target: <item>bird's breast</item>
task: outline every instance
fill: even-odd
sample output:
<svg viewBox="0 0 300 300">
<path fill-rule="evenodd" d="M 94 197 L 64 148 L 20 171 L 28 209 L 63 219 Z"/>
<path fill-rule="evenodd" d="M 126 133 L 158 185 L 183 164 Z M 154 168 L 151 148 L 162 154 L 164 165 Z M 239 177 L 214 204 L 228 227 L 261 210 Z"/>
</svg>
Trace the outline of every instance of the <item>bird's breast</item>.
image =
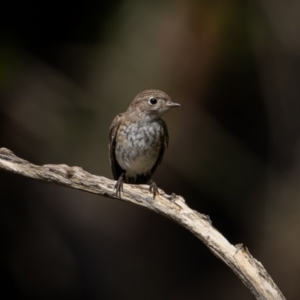
<svg viewBox="0 0 300 300">
<path fill-rule="evenodd" d="M 126 175 L 130 177 L 135 177 L 136 175 L 147 174 L 152 168 L 156 162 L 163 142 L 163 126 L 158 122 L 139 122 L 135 123 L 131 122 L 126 123 L 120 126 L 116 139 L 115 155 L 118 162 L 122 169 L 126 170 Z"/>
</svg>

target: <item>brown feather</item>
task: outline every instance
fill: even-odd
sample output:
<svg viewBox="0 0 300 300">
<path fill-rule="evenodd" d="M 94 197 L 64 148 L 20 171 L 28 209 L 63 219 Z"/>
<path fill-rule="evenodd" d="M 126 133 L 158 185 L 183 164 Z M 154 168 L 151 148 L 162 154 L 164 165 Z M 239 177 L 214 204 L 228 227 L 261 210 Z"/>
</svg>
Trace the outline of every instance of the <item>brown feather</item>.
<svg viewBox="0 0 300 300">
<path fill-rule="evenodd" d="M 118 163 L 115 156 L 115 152 L 116 138 L 120 124 L 120 121 L 122 117 L 123 113 L 119 113 L 115 118 L 112 123 L 109 132 L 109 155 L 111 168 L 113 175 L 114 179 L 117 180 L 124 172 Z"/>
<path fill-rule="evenodd" d="M 172 107 L 180 106 L 179 104 L 173 103 L 167 94 L 158 90 L 146 90 L 136 96 L 129 106 L 126 112 L 118 114 L 113 121 L 109 133 L 109 153 L 110 163 L 114 179 L 117 180 L 124 174 L 122 181 L 129 183 L 143 184 L 148 182 L 151 178 L 158 166 L 162 161 L 165 151 L 168 146 L 169 139 L 167 127 L 166 123 L 159 117 Z M 162 126 L 160 134 L 160 147 L 156 161 L 151 169 L 147 173 L 141 174 L 137 173 L 135 177 L 130 177 L 126 174 L 127 171 L 122 168 L 118 162 L 116 156 L 116 143 L 120 136 L 118 136 L 121 124 L 141 122 L 143 122 L 144 118 L 149 121 L 149 126 L 151 126 L 151 121 Z M 149 102 L 150 97 L 154 97 L 157 102 L 157 105 Z M 124 135 L 124 130 L 121 129 L 123 133 L 119 133 Z M 121 163 L 124 168 L 124 164 L 122 161 Z M 119 143 L 117 148 L 120 147 Z M 117 150 L 117 152 L 121 150 Z"/>
</svg>

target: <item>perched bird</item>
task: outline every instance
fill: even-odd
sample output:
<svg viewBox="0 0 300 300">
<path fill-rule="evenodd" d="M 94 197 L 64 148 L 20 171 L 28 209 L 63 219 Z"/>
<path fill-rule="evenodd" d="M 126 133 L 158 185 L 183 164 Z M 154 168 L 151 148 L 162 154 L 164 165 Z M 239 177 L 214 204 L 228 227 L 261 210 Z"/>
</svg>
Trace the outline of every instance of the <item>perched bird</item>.
<svg viewBox="0 0 300 300">
<path fill-rule="evenodd" d="M 180 104 L 172 102 L 169 96 L 162 91 L 153 89 L 144 91 L 136 96 L 129 106 L 126 112 L 118 114 L 113 121 L 109 133 L 109 145 L 110 161 L 113 177 L 117 182 L 115 186 L 116 196 L 121 197 L 121 192 L 123 188 L 123 183 L 142 184 L 150 183 L 149 191 L 153 192 L 153 198 L 157 194 L 158 190 L 156 185 L 151 178 L 157 167 L 161 162 L 169 140 L 167 127 L 165 122 L 161 118 L 162 114 L 174 107 L 179 107 Z"/>
</svg>

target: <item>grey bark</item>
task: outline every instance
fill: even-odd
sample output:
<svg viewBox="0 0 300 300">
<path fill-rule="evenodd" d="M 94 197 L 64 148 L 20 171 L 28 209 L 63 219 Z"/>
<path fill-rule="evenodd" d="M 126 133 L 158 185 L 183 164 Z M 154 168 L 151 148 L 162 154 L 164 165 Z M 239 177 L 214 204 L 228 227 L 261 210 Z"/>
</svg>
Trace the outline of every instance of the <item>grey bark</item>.
<svg viewBox="0 0 300 300">
<path fill-rule="evenodd" d="M 267 300 L 281 300 L 285 298 L 261 263 L 254 258 L 243 244 L 239 244 L 235 246 L 229 243 L 225 237 L 213 227 L 209 217 L 189 208 L 182 197 L 174 194 L 168 196 L 159 188 L 159 195 L 153 200 L 153 193 L 150 193 L 147 185 L 134 185 L 124 184 L 124 189 L 121 200 L 115 196 L 114 189 L 115 181 L 99 176 L 92 175 L 79 167 L 72 167 L 63 164 L 59 165 L 48 165 L 38 166 L 16 156 L 9 150 L 5 148 L 0 148 L 0 169 L 42 181 L 49 182 L 110 198 L 129 202 L 143 206 L 173 220 L 191 232 L 205 244 L 213 254 L 227 264 L 251 291 L 255 295 L 256 299 Z"/>
</svg>

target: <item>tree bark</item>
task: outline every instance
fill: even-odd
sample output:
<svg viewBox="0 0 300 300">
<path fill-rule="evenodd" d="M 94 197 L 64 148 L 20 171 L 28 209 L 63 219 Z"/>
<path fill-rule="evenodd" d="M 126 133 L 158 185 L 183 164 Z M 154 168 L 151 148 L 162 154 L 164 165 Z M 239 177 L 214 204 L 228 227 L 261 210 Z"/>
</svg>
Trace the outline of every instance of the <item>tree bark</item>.
<svg viewBox="0 0 300 300">
<path fill-rule="evenodd" d="M 227 264 L 251 291 L 255 295 L 256 299 L 269 300 L 281 300 L 285 298 L 261 263 L 254 258 L 243 244 L 234 245 L 230 244 L 224 236 L 213 227 L 209 217 L 189 208 L 182 197 L 174 194 L 168 196 L 159 188 L 159 194 L 153 200 L 153 195 L 149 190 L 148 185 L 134 185 L 124 184 L 124 190 L 120 198 L 116 197 L 114 191 L 115 181 L 99 176 L 92 175 L 79 167 L 71 167 L 63 164 L 59 165 L 48 165 L 38 166 L 16 156 L 9 150 L 5 148 L 0 148 L 0 169 L 1 169 L 45 182 L 49 182 L 84 191 L 110 198 L 129 202 L 143 206 L 173 220 L 187 229 L 203 242 L 213 254 Z"/>
</svg>

